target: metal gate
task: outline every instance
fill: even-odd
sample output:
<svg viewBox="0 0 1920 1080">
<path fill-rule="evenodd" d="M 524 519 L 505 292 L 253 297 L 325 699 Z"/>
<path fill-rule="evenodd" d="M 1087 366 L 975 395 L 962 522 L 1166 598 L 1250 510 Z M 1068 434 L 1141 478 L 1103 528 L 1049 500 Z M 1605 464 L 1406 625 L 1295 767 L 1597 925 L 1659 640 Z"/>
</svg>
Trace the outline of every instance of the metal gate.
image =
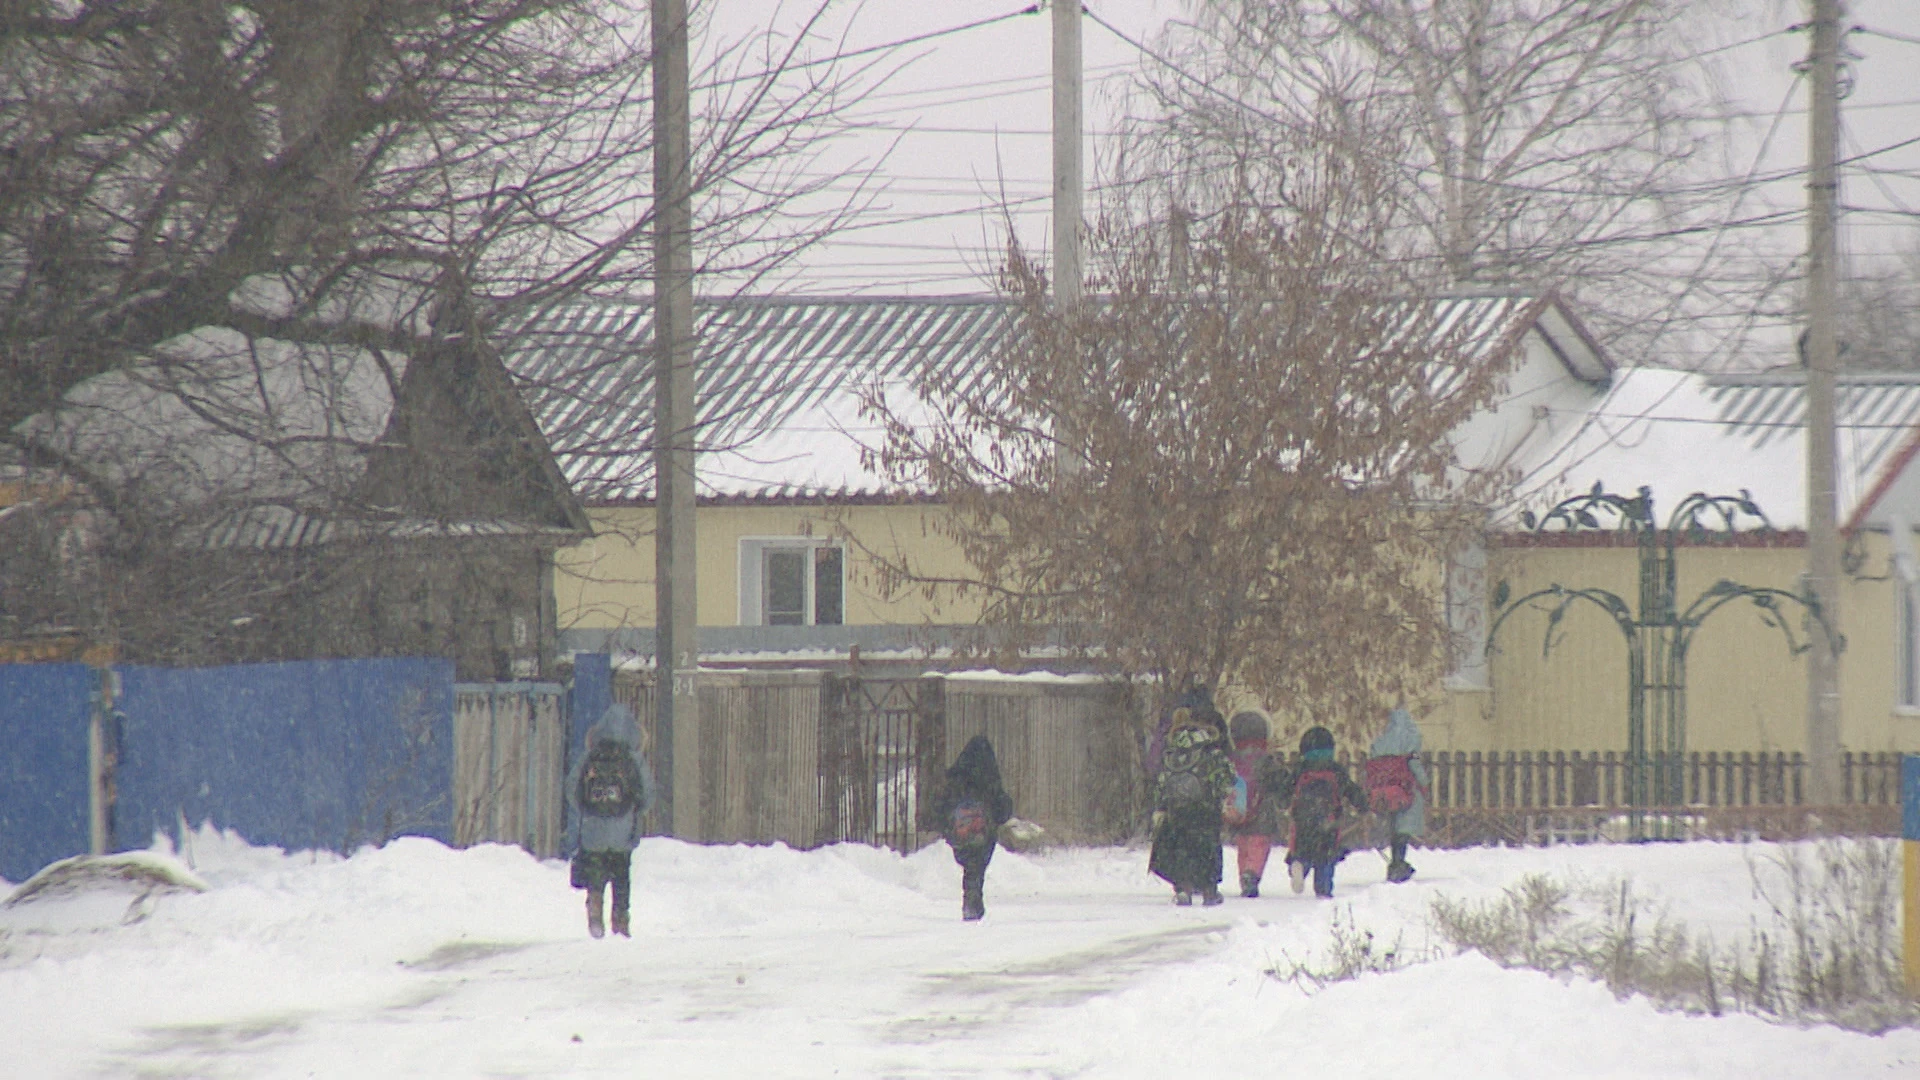
<svg viewBox="0 0 1920 1080">
<path fill-rule="evenodd" d="M 929 812 L 939 792 L 945 755 L 944 680 L 938 677 L 903 679 L 867 679 L 856 676 L 831 676 L 825 687 L 821 773 L 826 842 L 845 841 L 882 845 L 907 853 L 918 849 L 933 830 Z"/>
</svg>

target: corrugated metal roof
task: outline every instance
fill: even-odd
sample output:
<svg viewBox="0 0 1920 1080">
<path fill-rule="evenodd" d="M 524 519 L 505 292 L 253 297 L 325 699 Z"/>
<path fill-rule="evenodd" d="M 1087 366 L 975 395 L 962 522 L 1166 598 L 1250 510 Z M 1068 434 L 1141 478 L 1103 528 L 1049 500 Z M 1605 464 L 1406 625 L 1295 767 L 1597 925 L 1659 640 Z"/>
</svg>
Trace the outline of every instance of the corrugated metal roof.
<svg viewBox="0 0 1920 1080">
<path fill-rule="evenodd" d="M 906 384 L 924 364 L 959 372 L 984 366 L 1017 317 L 1011 305 L 992 297 L 796 300 L 743 298 L 698 305 L 699 341 L 695 360 L 703 495 L 790 495 L 799 490 L 847 495 L 879 488 L 880 478 L 857 466 L 858 395 L 876 383 Z M 652 496 L 653 393 L 652 305 L 644 301 L 582 301 L 546 313 L 506 333 L 502 350 L 577 495 L 590 503 L 641 500 Z M 839 468 L 809 468 L 809 458 L 830 455 Z M 826 427 L 811 432 L 801 420 Z"/>
<path fill-rule="evenodd" d="M 282 550 L 315 546 L 338 540 L 509 539 L 540 539 L 568 543 L 580 535 L 570 528 L 497 519 L 485 520 L 437 521 L 414 517 L 364 518 L 334 514 L 323 516 L 282 505 L 261 505 L 223 517 L 205 530 L 200 545 L 210 549 Z"/>
<path fill-rule="evenodd" d="M 982 377 L 1020 318 L 1014 304 L 993 296 L 895 298 L 738 298 L 698 303 L 699 338 L 695 362 L 701 451 L 698 473 L 702 497 L 731 499 L 856 498 L 884 493 L 888 482 L 862 460 L 862 449 L 879 446 L 882 432 L 861 414 L 861 393 L 878 384 L 906 388 L 922 370 L 934 369 L 964 385 Z M 501 348 L 576 495 L 588 504 L 645 501 L 652 496 L 653 353 L 650 300 L 578 300 L 503 330 Z M 1531 295 L 1452 296 L 1436 300 L 1439 329 L 1464 327 L 1482 355 L 1492 356 L 1515 343 L 1553 303 Z M 1596 360 L 1573 374 L 1590 379 L 1605 372 Z"/>
<path fill-rule="evenodd" d="M 1729 495 L 1748 489 L 1776 528 L 1802 529 L 1806 523 L 1805 388 L 1802 374 L 1714 375 L 1638 367 L 1621 372 L 1611 386 L 1572 418 L 1576 422 L 1532 459 L 1521 463 L 1525 476 L 1515 508 L 1543 509 L 1560 497 L 1584 491 L 1596 483 L 1615 493 L 1630 494 L 1643 485 L 1654 490 L 1657 514 L 1692 494 Z M 1920 436 L 1920 373 L 1842 375 L 1836 385 L 1836 474 L 1839 518 L 1852 528 L 1873 518 L 1875 502 L 1907 464 L 1907 451 Z"/>
<path fill-rule="evenodd" d="M 1849 443 L 1845 458 L 1862 476 L 1877 476 L 1920 425 L 1920 374 L 1848 375 L 1837 378 L 1835 390 L 1836 429 L 1840 438 Z M 1707 398 L 1717 403 L 1734 433 L 1746 437 L 1757 450 L 1781 439 L 1804 439 L 1806 404 L 1804 377 L 1795 375 L 1714 376 L 1707 380 Z"/>
</svg>

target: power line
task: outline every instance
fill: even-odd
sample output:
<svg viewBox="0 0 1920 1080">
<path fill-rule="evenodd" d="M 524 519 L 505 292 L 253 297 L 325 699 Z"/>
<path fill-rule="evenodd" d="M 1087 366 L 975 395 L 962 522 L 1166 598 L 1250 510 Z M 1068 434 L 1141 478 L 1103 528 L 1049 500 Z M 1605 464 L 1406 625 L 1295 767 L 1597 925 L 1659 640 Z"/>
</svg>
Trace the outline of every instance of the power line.
<svg viewBox="0 0 1920 1080">
<path fill-rule="evenodd" d="M 1733 186 L 1725 180 L 1672 188 L 1652 188 L 1612 192 L 1552 187 L 1450 173 L 1435 167 L 1359 151 L 1377 160 L 1435 178 L 1533 194 L 1549 194 L 1582 197 L 1614 197 L 1637 198 L 1691 194 L 1708 194 L 1729 189 Z M 1208 94 L 1215 96 L 1239 109 L 1283 128 L 1290 126 L 1291 122 L 1226 92 L 1187 71 L 1180 65 L 1119 29 L 1091 10 L 1086 10 L 1087 16 L 1114 36 Z M 1805 173 L 1803 166 L 1763 178 L 1762 183 Z M 1873 153 L 1883 153 L 1891 147 Z"/>
<path fill-rule="evenodd" d="M 996 24 L 1017 17 L 1036 13 L 1041 9 L 1036 3 L 1022 9 L 881 44 L 861 48 L 827 57 L 789 64 L 751 74 L 734 76 L 694 86 L 693 91 L 709 90 L 746 82 L 758 82 L 794 71 L 840 62 L 857 57 L 893 50 Z"/>
<path fill-rule="evenodd" d="M 1896 32 L 1865 26 L 1856 26 L 1851 28 L 1853 32 L 1866 34 L 1908 44 L 1920 45 L 1920 38 Z"/>
</svg>

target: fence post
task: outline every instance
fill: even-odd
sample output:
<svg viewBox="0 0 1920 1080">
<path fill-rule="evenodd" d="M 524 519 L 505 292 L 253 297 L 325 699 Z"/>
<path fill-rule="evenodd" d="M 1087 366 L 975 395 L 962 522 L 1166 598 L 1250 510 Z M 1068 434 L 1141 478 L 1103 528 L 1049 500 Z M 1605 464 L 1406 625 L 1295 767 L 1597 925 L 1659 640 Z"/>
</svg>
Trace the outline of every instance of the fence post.
<svg viewBox="0 0 1920 1080">
<path fill-rule="evenodd" d="M 1909 994 L 1920 998 L 1920 755 L 1905 755 L 1901 761 L 1900 786 L 1900 801 L 1902 820 L 1904 919 L 1903 949 L 1906 980 Z"/>
<path fill-rule="evenodd" d="M 914 831 L 905 850 L 909 853 L 918 849 L 918 831 L 932 825 L 933 807 L 940 794 L 933 789 L 943 783 L 948 752 L 946 745 L 946 679 L 941 675 L 928 675 L 919 681 L 915 715 L 917 730 L 911 735 L 918 753 L 914 815 L 911 827 Z"/>
<path fill-rule="evenodd" d="M 820 804 L 821 835 L 815 839 L 816 845 L 830 844 L 844 838 L 845 825 L 842 814 L 843 792 L 845 785 L 843 762 L 843 739 L 841 710 L 842 690 L 842 677 L 829 671 L 823 677 L 820 684 L 819 723 L 817 746 L 819 780 L 816 787 Z"/>
<path fill-rule="evenodd" d="M 111 666 L 97 669 L 98 683 L 91 695 L 88 737 L 89 853 L 98 856 L 110 853 L 114 846 L 112 810 L 115 766 L 118 760 L 118 746 L 110 720 L 115 714 L 119 678 Z"/>
</svg>

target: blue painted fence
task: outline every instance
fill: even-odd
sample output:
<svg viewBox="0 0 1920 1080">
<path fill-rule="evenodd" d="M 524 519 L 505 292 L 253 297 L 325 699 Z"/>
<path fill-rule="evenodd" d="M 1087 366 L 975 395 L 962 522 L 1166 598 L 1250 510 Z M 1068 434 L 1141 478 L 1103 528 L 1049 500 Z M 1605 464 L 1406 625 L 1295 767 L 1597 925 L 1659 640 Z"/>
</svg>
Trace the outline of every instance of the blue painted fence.
<svg viewBox="0 0 1920 1080">
<path fill-rule="evenodd" d="M 146 848 L 156 832 L 171 834 L 182 819 L 193 828 L 206 821 L 234 830 L 251 842 L 297 849 L 345 850 L 405 833 L 452 841 L 453 664 L 442 659 L 365 659 L 244 665 L 203 669 L 120 667 L 117 706 L 121 716 L 114 835 L 120 849 Z"/>
<path fill-rule="evenodd" d="M 93 697 L 100 688 L 101 672 L 81 664 L 0 664 L 0 877 L 18 884 L 48 862 L 86 852 L 89 845 L 89 732 Z"/>
</svg>

